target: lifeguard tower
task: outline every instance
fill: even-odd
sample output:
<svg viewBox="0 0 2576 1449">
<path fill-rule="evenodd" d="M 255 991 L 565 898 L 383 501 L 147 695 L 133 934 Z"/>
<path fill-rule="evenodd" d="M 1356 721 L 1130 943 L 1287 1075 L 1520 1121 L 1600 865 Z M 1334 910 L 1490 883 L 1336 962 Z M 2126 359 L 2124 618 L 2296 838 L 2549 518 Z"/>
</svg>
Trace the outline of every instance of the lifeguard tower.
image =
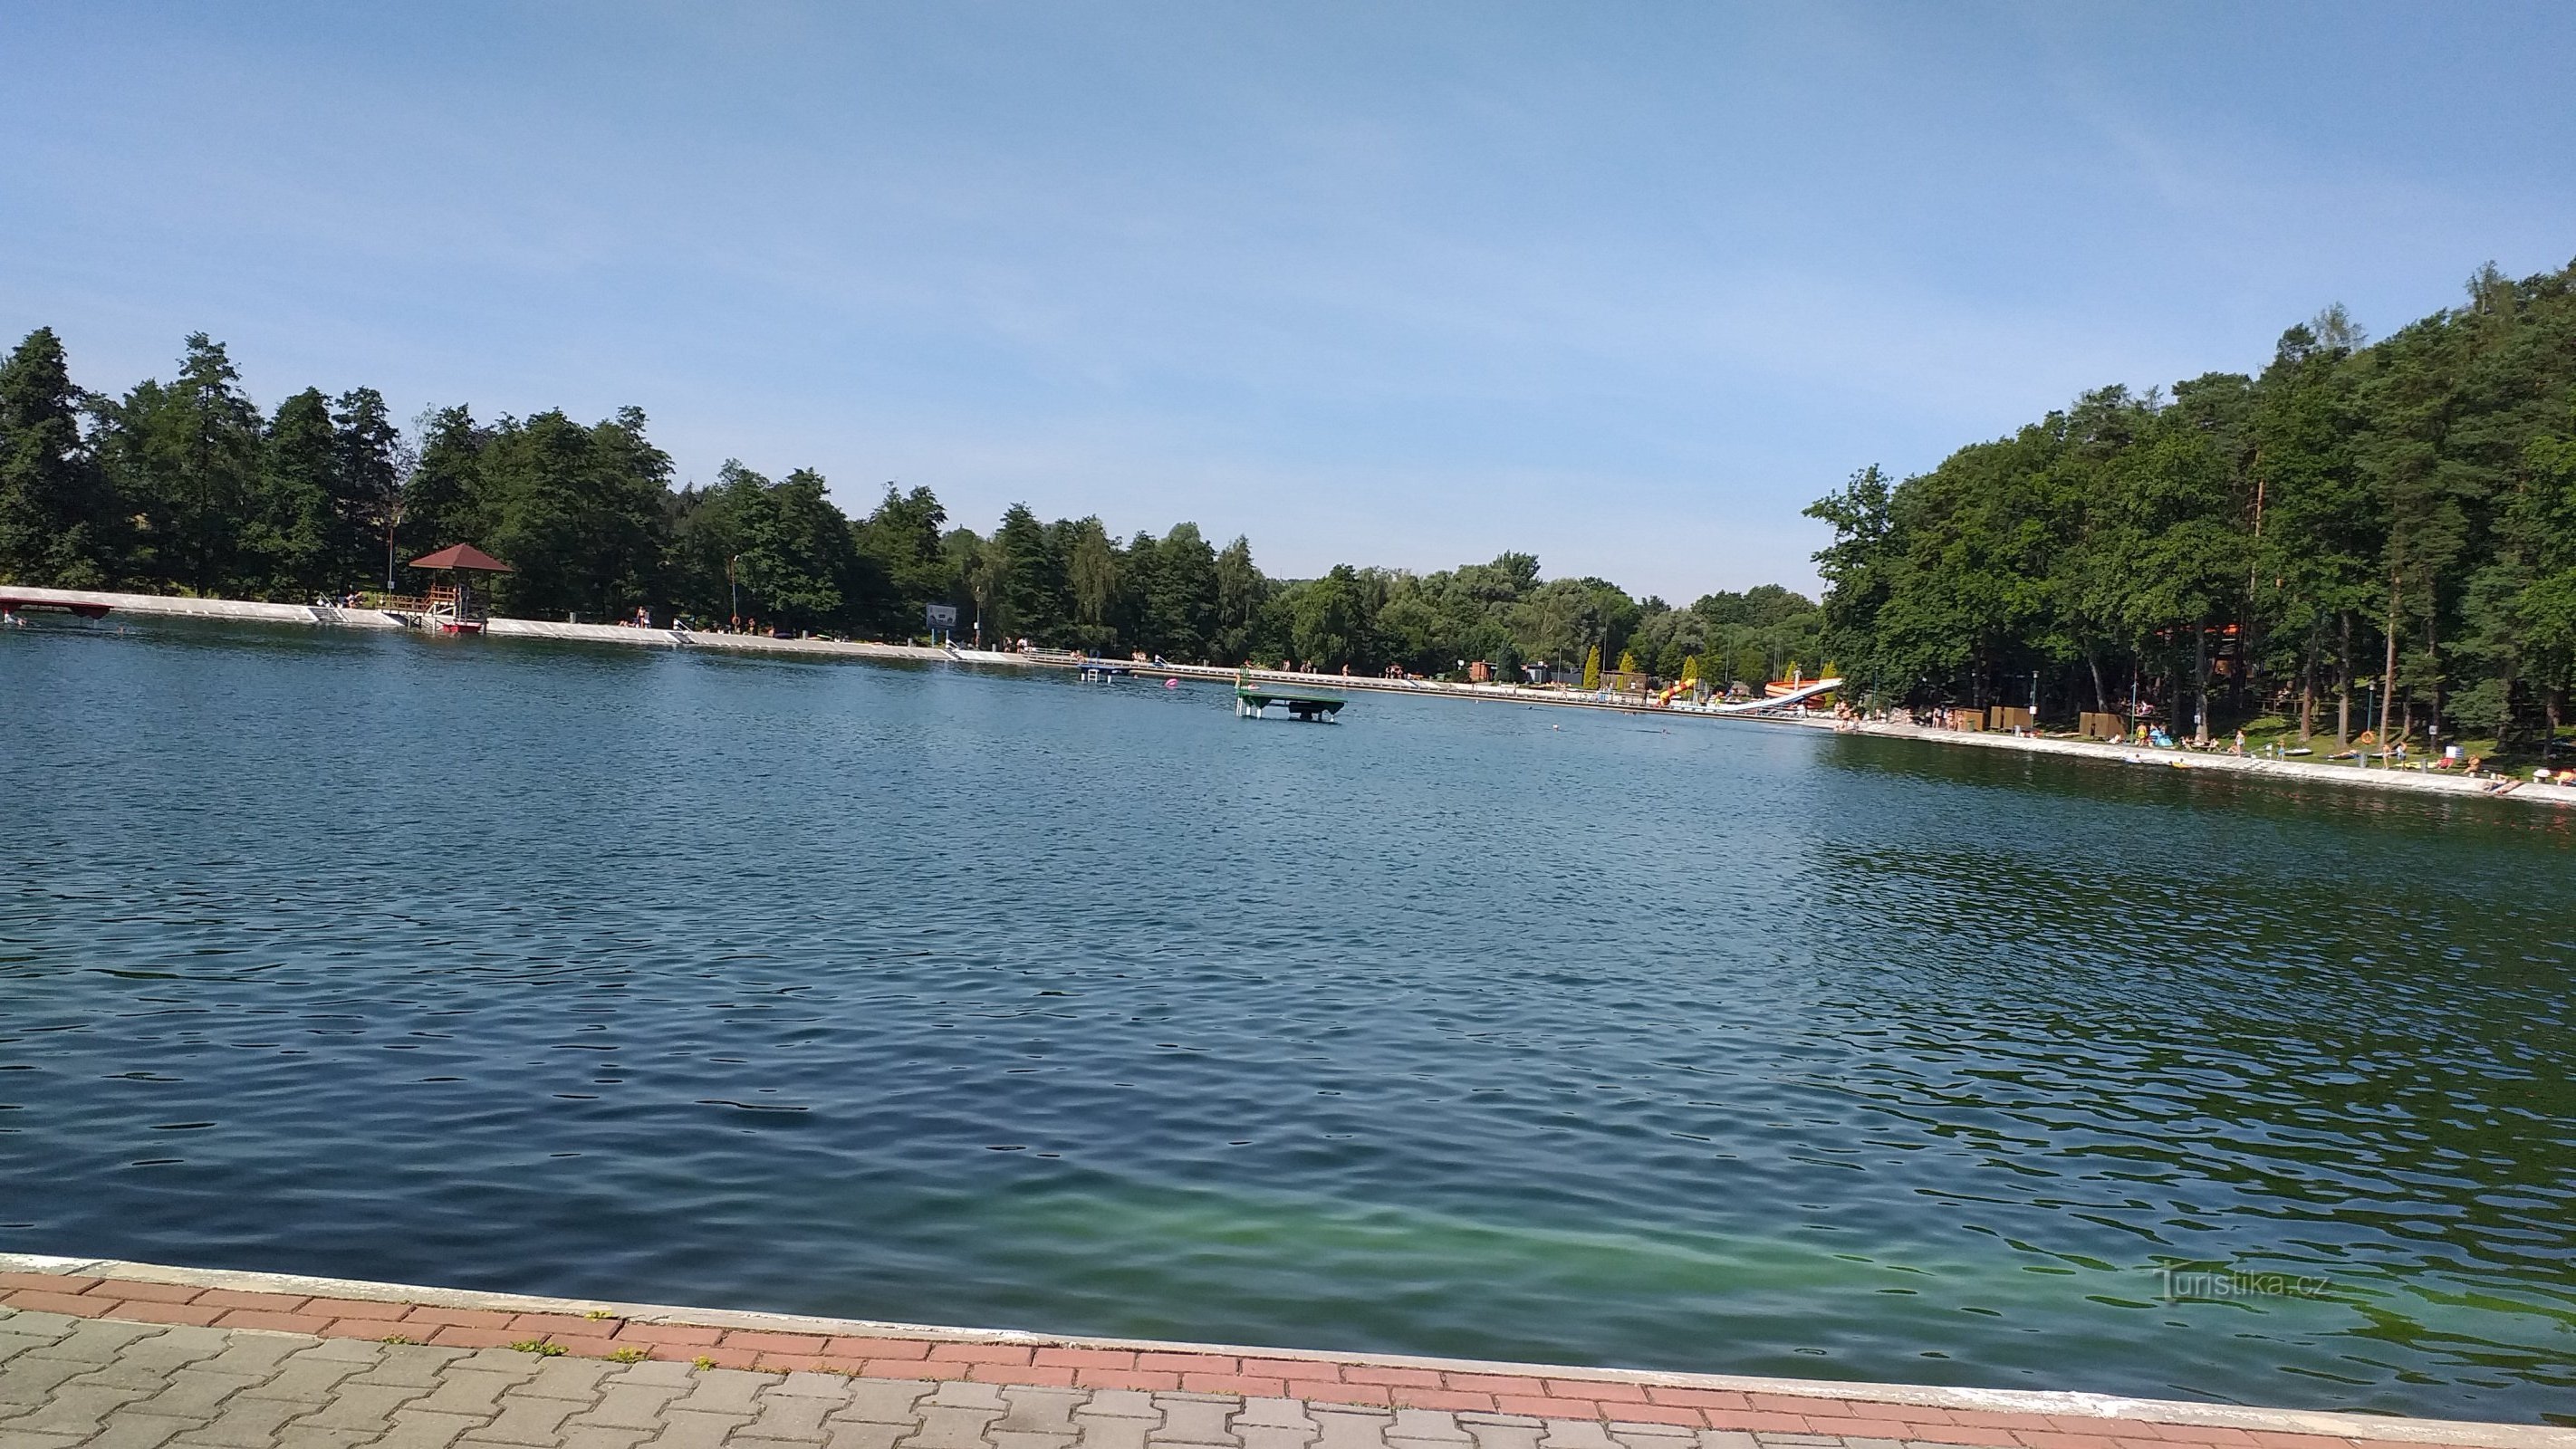
<svg viewBox="0 0 2576 1449">
<path fill-rule="evenodd" d="M 478 635 L 485 629 L 485 615 L 470 583 L 473 573 L 513 573 L 511 566 L 468 544 L 456 544 L 411 561 L 411 568 L 447 575 L 447 579 L 428 588 L 422 619 L 423 627 L 447 634 Z"/>
</svg>

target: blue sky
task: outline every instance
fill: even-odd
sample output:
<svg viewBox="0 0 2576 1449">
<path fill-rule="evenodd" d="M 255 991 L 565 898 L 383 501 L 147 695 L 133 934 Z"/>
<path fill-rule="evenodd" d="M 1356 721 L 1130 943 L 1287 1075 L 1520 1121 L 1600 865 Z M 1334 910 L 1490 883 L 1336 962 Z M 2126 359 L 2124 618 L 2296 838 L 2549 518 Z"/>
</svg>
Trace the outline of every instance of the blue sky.
<svg viewBox="0 0 2576 1449">
<path fill-rule="evenodd" d="M 1595 573 L 1674 599 L 1771 580 L 1810 586 L 1819 532 L 1798 509 L 1867 462 L 1911 473 L 2100 385 L 2260 367 L 2281 328 L 2339 300 L 2375 335 L 2451 302 L 2479 262 L 2525 275 L 2576 257 L 2576 8 L 2401 5 L 1027 4 L 517 5 L 14 5 L 0 11 L 0 329 L 58 328 L 84 384 L 111 391 L 169 371 L 187 331 L 224 339 L 263 405 L 303 387 L 379 386 L 403 414 L 462 400 L 484 415 L 642 406 L 688 480 L 735 456 L 772 475 L 810 464 L 859 512 L 888 480 L 927 485 L 979 529 L 1014 499 L 1130 532 L 1189 518 L 1287 576 L 1346 561 L 1428 569 L 1525 548 L 1553 575 Z"/>
</svg>

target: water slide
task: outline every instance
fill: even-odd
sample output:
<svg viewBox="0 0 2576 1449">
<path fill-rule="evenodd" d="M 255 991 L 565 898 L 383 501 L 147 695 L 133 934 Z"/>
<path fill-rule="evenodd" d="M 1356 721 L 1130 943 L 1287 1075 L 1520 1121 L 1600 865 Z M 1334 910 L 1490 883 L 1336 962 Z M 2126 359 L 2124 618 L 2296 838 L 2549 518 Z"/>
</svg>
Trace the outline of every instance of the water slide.
<svg viewBox="0 0 2576 1449">
<path fill-rule="evenodd" d="M 1708 712 L 1719 714 L 1755 714 L 1791 708 L 1809 699 L 1838 689 L 1844 682 L 1839 676 L 1814 681 L 1785 694 L 1732 704 L 1711 706 Z"/>
</svg>

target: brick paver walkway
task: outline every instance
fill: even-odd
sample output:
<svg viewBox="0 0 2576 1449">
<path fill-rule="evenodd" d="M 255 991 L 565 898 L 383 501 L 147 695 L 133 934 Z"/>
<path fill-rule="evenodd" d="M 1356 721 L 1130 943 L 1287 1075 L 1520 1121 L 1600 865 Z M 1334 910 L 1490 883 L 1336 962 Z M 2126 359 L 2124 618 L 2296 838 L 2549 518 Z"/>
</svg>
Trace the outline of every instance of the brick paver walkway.
<svg viewBox="0 0 2576 1449">
<path fill-rule="evenodd" d="M 2576 1431 L 2533 1426 L 2442 1424 L 1888 1386 L 1792 1385 L 1793 1393 L 1719 1387 L 1708 1377 L 1305 1355 L 1269 1357 L 923 1329 L 916 1338 L 856 1323 L 835 1334 L 740 1326 L 763 1317 L 664 1310 L 519 1311 L 498 1295 L 435 1294 L 458 1302 L 207 1286 L 213 1275 L 162 1269 L 163 1279 L 46 1272 L 0 1272 L 0 1449 L 328 1449 L 505 1446 L 532 1449 L 1149 1449 L 1879 1449 L 1939 1445 L 2030 1449 L 2373 1449 L 2408 1442 L 2532 1449 L 2576 1446 Z M 2086 1413 L 1968 1408 L 1979 1398 L 2043 1405 L 2062 1398 Z"/>
</svg>

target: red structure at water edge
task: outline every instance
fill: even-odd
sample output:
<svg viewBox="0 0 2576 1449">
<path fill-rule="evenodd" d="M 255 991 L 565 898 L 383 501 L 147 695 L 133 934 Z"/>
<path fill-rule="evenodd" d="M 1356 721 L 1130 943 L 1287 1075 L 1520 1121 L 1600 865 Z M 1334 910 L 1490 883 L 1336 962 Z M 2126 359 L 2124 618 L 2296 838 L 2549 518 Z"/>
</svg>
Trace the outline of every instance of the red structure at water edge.
<svg viewBox="0 0 2576 1449">
<path fill-rule="evenodd" d="M 411 568 L 448 574 L 453 582 L 432 585 L 428 590 L 424 624 L 430 628 L 450 634 L 481 634 L 485 618 L 472 590 L 471 573 L 511 573 L 512 567 L 469 544 L 455 544 L 411 561 Z"/>
</svg>

